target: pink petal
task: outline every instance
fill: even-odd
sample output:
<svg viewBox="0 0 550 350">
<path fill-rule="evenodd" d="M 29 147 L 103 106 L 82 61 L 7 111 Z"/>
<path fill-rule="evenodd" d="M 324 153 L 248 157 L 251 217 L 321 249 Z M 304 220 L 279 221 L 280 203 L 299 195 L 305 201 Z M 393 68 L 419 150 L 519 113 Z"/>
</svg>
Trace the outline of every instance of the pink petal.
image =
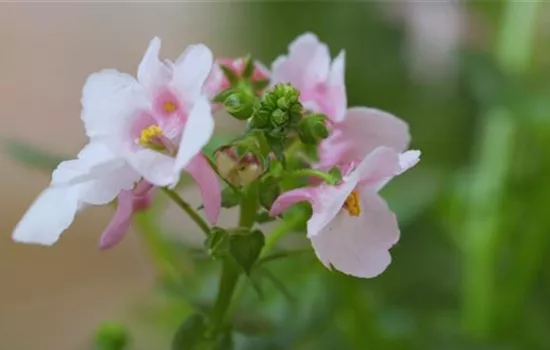
<svg viewBox="0 0 550 350">
<path fill-rule="evenodd" d="M 327 267 L 339 270 L 346 274 L 364 278 L 375 277 L 384 271 L 391 262 L 391 257 L 388 250 L 399 240 L 399 230 L 395 216 L 388 208 L 383 199 L 376 194 L 366 191 L 360 193 L 361 198 L 362 214 L 357 217 L 350 217 L 346 211 L 341 211 L 318 235 L 311 237 L 313 247 L 320 261 Z"/>
<path fill-rule="evenodd" d="M 302 201 L 308 201 L 314 206 L 316 201 L 317 193 L 318 188 L 314 187 L 304 187 L 291 190 L 286 192 L 280 195 L 273 203 L 270 210 L 270 216 L 274 217 L 279 215 L 283 212 L 287 210 L 292 205 Z"/>
<path fill-rule="evenodd" d="M 338 122 L 342 121 L 345 117 L 347 106 L 347 97 L 345 83 L 345 51 L 342 50 L 336 58 L 332 62 L 327 84 L 328 86 L 328 94 L 324 100 L 329 110 L 328 116 L 334 121 Z"/>
<path fill-rule="evenodd" d="M 221 188 L 217 176 L 203 154 L 199 154 L 194 157 L 186 168 L 197 184 L 201 193 L 206 215 L 209 221 L 214 224 L 217 222 L 221 208 Z"/>
<path fill-rule="evenodd" d="M 374 109 L 363 107 L 354 107 L 348 109 L 342 122 L 336 124 L 334 133 L 328 139 L 322 142 L 333 147 L 336 144 L 344 144 L 348 151 L 341 153 L 341 161 L 345 163 L 353 161 L 360 161 L 378 146 L 387 146 L 392 148 L 399 152 L 405 151 L 410 141 L 410 137 L 408 125 L 400 119 L 386 112 Z"/>
<path fill-rule="evenodd" d="M 147 89 L 150 94 L 154 94 L 157 89 L 168 83 L 172 75 L 170 68 L 163 62 L 159 61 L 159 54 L 161 46 L 161 41 L 158 37 L 154 37 L 151 41 L 147 50 L 146 51 L 138 68 L 137 77 L 138 81 Z"/>
<path fill-rule="evenodd" d="M 122 191 L 118 197 L 117 209 L 112 219 L 100 237 L 99 245 L 100 249 L 107 249 L 117 244 L 121 241 L 128 230 L 130 228 L 132 215 L 134 211 L 133 208 L 133 199 L 134 197 L 131 191 Z"/>
<path fill-rule="evenodd" d="M 336 186 L 332 185 L 322 185 L 317 188 L 315 201 L 312 207 L 313 213 L 307 224 L 307 236 L 311 238 L 318 234 L 340 213 L 346 200 L 357 185 L 359 178 L 354 174 L 346 177 L 342 183 Z"/>
<path fill-rule="evenodd" d="M 355 171 L 358 173 L 361 180 L 359 184 L 363 187 L 376 187 L 377 184 L 386 180 L 396 175 L 400 172 L 399 159 L 399 153 L 390 147 L 382 146 L 376 148 L 369 154 L 365 158 L 357 167 Z"/>
</svg>

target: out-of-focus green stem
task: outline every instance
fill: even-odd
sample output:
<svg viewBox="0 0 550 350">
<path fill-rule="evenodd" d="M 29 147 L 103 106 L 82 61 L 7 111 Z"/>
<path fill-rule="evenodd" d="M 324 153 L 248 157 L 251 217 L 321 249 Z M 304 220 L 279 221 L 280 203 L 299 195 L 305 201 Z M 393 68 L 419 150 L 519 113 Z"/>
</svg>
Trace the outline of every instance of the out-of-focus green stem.
<svg viewBox="0 0 550 350">
<path fill-rule="evenodd" d="M 476 149 L 478 157 L 473 168 L 473 174 L 468 196 L 468 210 L 462 229 L 462 236 L 464 240 L 463 273 L 463 326 L 471 335 L 483 337 L 489 333 L 494 322 L 496 296 L 495 281 L 500 221 L 499 202 L 504 199 L 504 186 L 508 173 L 511 154 L 514 147 L 515 121 L 511 111 L 501 106 L 494 106 L 485 117 Z M 496 60 L 504 71 L 516 76 L 524 73 L 528 67 L 531 59 L 536 15 L 538 2 L 523 2 L 508 0 L 503 13 L 499 35 L 495 51 Z"/>
<path fill-rule="evenodd" d="M 497 240 L 499 233 L 499 204 L 501 200 L 502 189 L 508 170 L 510 153 L 513 146 L 514 122 L 506 110 L 502 109 L 494 109 L 486 117 L 482 130 L 481 141 L 478 151 L 479 157 L 473 171 L 473 176 L 469 191 L 468 213 L 463 228 L 464 247 L 463 268 L 463 299 L 464 325 L 469 332 L 476 335 L 483 335 L 488 332 L 491 326 L 495 296 L 494 283 L 497 246 Z"/>
</svg>

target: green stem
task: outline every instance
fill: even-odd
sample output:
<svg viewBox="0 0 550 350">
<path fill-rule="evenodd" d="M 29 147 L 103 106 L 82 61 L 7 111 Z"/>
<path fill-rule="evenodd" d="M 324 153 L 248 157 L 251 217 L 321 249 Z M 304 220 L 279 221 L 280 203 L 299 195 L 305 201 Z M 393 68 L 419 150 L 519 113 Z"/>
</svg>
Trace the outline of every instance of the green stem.
<svg viewBox="0 0 550 350">
<path fill-rule="evenodd" d="M 248 186 L 243 192 L 243 197 L 240 208 L 239 227 L 251 228 L 255 222 L 257 214 L 258 206 L 258 197 L 259 185 L 256 181 Z"/>
<path fill-rule="evenodd" d="M 206 236 L 210 236 L 210 228 L 208 224 L 187 202 L 180 197 L 178 193 L 174 191 L 167 188 L 161 188 L 181 209 L 186 212 L 189 216 L 205 234 Z"/>
<path fill-rule="evenodd" d="M 227 312 L 230 307 L 234 292 L 240 276 L 240 269 L 231 258 L 228 258 L 223 261 L 222 270 L 218 292 L 211 316 L 213 330 L 214 334 L 218 334 L 222 329 L 228 314 Z"/>
<path fill-rule="evenodd" d="M 295 170 L 289 173 L 284 175 L 284 176 L 288 178 L 291 177 L 297 178 L 304 177 L 310 177 L 310 176 L 319 178 L 329 184 L 333 184 L 334 183 L 334 179 L 332 175 L 328 173 L 321 171 L 313 169 L 301 169 Z"/>
</svg>

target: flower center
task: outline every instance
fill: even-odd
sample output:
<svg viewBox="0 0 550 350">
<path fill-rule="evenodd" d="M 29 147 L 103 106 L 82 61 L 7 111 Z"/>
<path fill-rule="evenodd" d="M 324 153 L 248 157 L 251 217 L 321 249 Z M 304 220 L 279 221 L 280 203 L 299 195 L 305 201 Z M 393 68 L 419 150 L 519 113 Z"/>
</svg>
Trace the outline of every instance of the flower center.
<svg viewBox="0 0 550 350">
<path fill-rule="evenodd" d="M 163 110 L 168 113 L 170 113 L 174 112 L 177 108 L 177 104 L 171 101 L 168 101 L 163 104 Z"/>
<path fill-rule="evenodd" d="M 140 137 L 136 142 L 143 147 L 158 151 L 167 151 L 169 154 L 174 155 L 176 150 L 175 146 L 172 143 L 165 135 L 162 129 L 157 125 L 151 125 L 141 131 Z"/>
<path fill-rule="evenodd" d="M 355 190 L 351 192 L 351 193 L 347 198 L 343 206 L 343 208 L 347 210 L 350 216 L 354 216 L 356 217 L 360 215 L 361 211 L 359 192 L 359 191 Z"/>
</svg>

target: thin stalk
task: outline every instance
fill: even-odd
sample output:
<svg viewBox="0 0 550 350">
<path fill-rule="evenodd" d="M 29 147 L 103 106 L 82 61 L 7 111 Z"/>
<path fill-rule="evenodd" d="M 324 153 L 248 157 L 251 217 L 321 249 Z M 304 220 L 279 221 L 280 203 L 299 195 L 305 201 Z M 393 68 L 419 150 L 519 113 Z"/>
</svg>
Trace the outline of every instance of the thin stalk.
<svg viewBox="0 0 550 350">
<path fill-rule="evenodd" d="M 174 191 L 167 188 L 162 188 L 163 192 L 167 194 L 183 211 L 185 211 L 188 215 L 197 225 L 205 234 L 208 237 L 210 234 L 210 228 L 207 222 L 191 207 L 189 203 L 188 203 L 180 197 L 178 193 Z"/>
</svg>

